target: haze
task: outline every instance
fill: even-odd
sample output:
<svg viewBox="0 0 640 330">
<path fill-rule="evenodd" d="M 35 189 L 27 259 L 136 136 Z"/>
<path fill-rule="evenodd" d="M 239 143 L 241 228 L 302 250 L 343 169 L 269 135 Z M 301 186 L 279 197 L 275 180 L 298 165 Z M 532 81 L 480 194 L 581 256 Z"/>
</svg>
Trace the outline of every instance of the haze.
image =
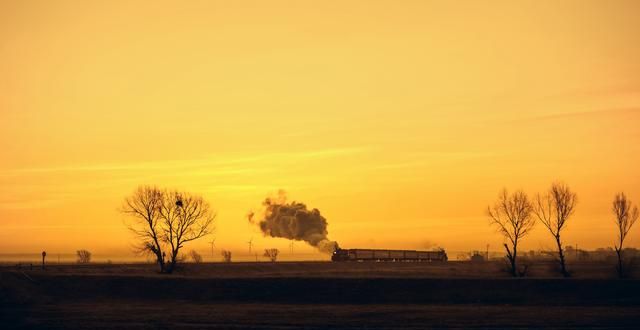
<svg viewBox="0 0 640 330">
<path fill-rule="evenodd" d="M 290 198 L 319 209 L 327 220 L 330 237 L 345 247 L 430 248 L 436 245 L 455 251 L 501 247 L 502 241 L 483 212 L 503 187 L 534 193 L 546 190 L 552 181 L 563 180 L 578 194 L 578 208 L 564 234 L 566 244 L 589 248 L 612 246 L 615 235 L 611 206 L 614 193 L 624 190 L 635 203 L 640 203 L 640 60 L 640 1 L 573 1 L 347 1 L 286 2 L 202 1 L 176 2 L 152 1 L 0 1 L 0 249 L 3 253 L 90 250 L 95 253 L 130 252 L 131 238 L 118 211 L 123 199 L 142 183 L 201 193 L 218 212 L 215 234 L 217 247 L 244 252 L 251 237 L 258 248 L 276 247 L 288 251 L 287 240 L 263 237 L 245 218 L 268 195 L 284 188 Z M 553 247 L 549 234 L 539 225 L 523 244 L 525 250 Z M 636 227 L 629 236 L 629 246 L 638 247 L 640 236 Z M 209 238 L 186 247 L 207 251 Z M 320 254 L 300 243 L 295 251 Z"/>
</svg>

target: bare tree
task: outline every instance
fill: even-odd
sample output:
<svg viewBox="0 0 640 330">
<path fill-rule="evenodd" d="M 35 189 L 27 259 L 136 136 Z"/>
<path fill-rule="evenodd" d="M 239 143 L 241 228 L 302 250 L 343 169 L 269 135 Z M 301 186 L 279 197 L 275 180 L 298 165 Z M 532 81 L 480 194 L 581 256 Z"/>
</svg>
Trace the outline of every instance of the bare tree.
<svg viewBox="0 0 640 330">
<path fill-rule="evenodd" d="M 542 196 L 538 194 L 534 205 L 533 212 L 543 225 L 547 228 L 554 238 L 556 242 L 561 272 L 564 277 L 570 276 L 566 266 L 561 237 L 561 233 L 565 226 L 569 217 L 573 214 L 577 200 L 577 196 L 566 184 L 557 182 L 551 185 L 551 187 L 547 193 Z"/>
<path fill-rule="evenodd" d="M 188 193 L 173 191 L 162 191 L 155 187 L 144 186 L 137 189 L 132 196 L 126 199 L 122 211 L 136 219 L 134 223 L 129 225 L 129 229 L 135 234 L 139 241 L 137 248 L 139 252 L 153 253 L 156 257 L 161 272 L 171 273 L 180 259 L 179 253 L 184 244 L 202 237 L 211 233 L 215 214 L 211 209 L 208 203 L 199 196 L 195 196 Z"/>
<path fill-rule="evenodd" d="M 277 259 L 279 252 L 279 250 L 275 248 L 270 248 L 272 249 L 265 249 L 263 256 L 269 258 L 271 262 L 275 262 Z"/>
<path fill-rule="evenodd" d="M 232 255 L 231 251 L 223 250 L 222 249 L 221 254 L 223 258 L 223 261 L 229 263 L 231 262 Z"/>
<path fill-rule="evenodd" d="M 156 261 L 159 267 L 160 272 L 164 272 L 164 259 L 165 255 L 162 249 L 161 242 L 159 235 L 161 229 L 159 224 L 160 218 L 159 212 L 163 199 L 163 192 L 156 187 L 146 186 L 140 186 L 131 196 L 126 198 L 122 207 L 122 212 L 134 219 L 133 223 L 128 224 L 128 228 L 136 237 L 138 241 L 135 246 L 136 252 L 140 254 L 152 253 L 156 257 Z"/>
<path fill-rule="evenodd" d="M 193 262 L 197 264 L 202 263 L 203 259 L 201 255 L 196 251 L 195 250 L 191 250 L 189 253 L 189 255 Z"/>
<path fill-rule="evenodd" d="M 510 264 L 510 272 L 514 277 L 519 275 L 517 267 L 517 249 L 520 242 L 531 230 L 535 224 L 535 220 L 531 217 L 532 205 L 527 195 L 521 191 L 517 191 L 511 195 L 504 188 L 495 204 L 496 205 L 487 207 L 487 213 L 492 224 L 498 227 L 498 231 L 508 240 L 510 246 L 506 243 L 504 244 L 507 254 L 507 259 Z M 524 277 L 525 270 L 519 274 Z"/>
<path fill-rule="evenodd" d="M 77 262 L 81 264 L 86 264 L 90 263 L 91 259 L 91 252 L 87 251 L 89 250 L 79 250 L 76 252 L 77 256 Z"/>
<path fill-rule="evenodd" d="M 618 276 L 622 277 L 626 276 L 627 270 L 624 264 L 623 247 L 623 243 L 631 228 L 639 217 L 639 213 L 638 209 L 627 197 L 623 192 L 616 194 L 613 203 L 612 210 L 615 216 L 615 220 L 618 231 L 618 239 L 614 246 L 618 261 L 617 268 Z"/>
<path fill-rule="evenodd" d="M 161 236 L 162 241 L 170 248 L 170 259 L 167 263 L 165 272 L 171 273 L 176 264 L 179 251 L 186 243 L 200 238 L 212 232 L 212 226 L 215 215 L 210 209 L 209 205 L 202 197 L 176 191 L 164 193 L 163 203 L 161 203 L 159 214 L 163 225 Z"/>
</svg>

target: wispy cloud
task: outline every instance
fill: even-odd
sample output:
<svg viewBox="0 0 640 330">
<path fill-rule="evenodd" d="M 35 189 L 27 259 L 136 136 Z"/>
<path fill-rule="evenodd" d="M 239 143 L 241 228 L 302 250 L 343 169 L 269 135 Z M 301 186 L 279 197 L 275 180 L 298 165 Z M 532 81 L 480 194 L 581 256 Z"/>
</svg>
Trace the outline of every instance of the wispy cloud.
<svg viewBox="0 0 640 330">
<path fill-rule="evenodd" d="M 456 161 L 492 157 L 496 153 L 488 152 L 462 151 L 457 152 L 430 152 L 415 154 L 412 160 L 377 165 L 372 167 L 374 169 L 392 169 L 413 168 L 426 166 L 437 162 Z"/>
<path fill-rule="evenodd" d="M 368 147 L 352 147 L 350 148 L 338 148 L 318 149 L 306 151 L 272 152 L 264 152 L 253 155 L 213 155 L 209 157 L 184 160 L 166 160 L 139 162 L 90 164 L 61 166 L 53 167 L 38 167 L 0 170 L 0 174 L 5 175 L 18 175 L 32 173 L 71 172 L 110 172 L 140 170 L 146 171 L 197 168 L 208 166 L 216 166 L 235 165 L 245 163 L 250 163 L 272 159 L 285 159 L 326 158 L 365 152 L 372 149 Z M 226 167 L 231 171 L 242 171 L 242 169 Z"/>
<path fill-rule="evenodd" d="M 229 153 L 200 158 L 183 160 L 167 160 L 150 162 L 108 163 L 10 169 L 0 170 L 0 209 L 30 209 L 47 207 L 69 201 L 93 196 L 107 190 L 113 191 L 143 183 L 184 182 L 193 187 L 203 187 L 205 191 L 244 193 L 259 189 L 263 191 L 274 188 L 249 183 L 257 176 L 265 177 L 269 174 L 289 165 L 313 160 L 334 158 L 366 152 L 371 149 L 367 147 L 350 147 L 348 148 L 330 148 L 295 151 L 260 152 L 255 154 L 242 153 Z"/>
<path fill-rule="evenodd" d="M 561 113 L 550 114 L 538 116 L 530 117 L 508 121 L 511 123 L 521 123 L 526 122 L 545 121 L 549 121 L 563 119 L 569 119 L 576 118 L 574 119 L 593 117 L 603 116 L 607 116 L 636 115 L 640 115 L 640 107 L 631 107 L 629 108 L 619 108 L 605 109 L 590 111 L 567 112 Z"/>
</svg>

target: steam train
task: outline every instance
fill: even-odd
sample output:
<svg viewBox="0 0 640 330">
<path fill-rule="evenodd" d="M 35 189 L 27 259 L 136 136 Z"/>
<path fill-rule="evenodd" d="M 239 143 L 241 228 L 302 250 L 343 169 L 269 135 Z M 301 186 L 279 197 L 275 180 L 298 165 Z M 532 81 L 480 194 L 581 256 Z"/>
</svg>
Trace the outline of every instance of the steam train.
<svg viewBox="0 0 640 330">
<path fill-rule="evenodd" d="M 434 251 L 399 250 L 362 249 L 341 249 L 339 248 L 334 251 L 331 259 L 335 262 L 350 261 L 404 261 L 427 262 L 444 262 L 448 260 L 446 252 L 442 249 Z"/>
</svg>

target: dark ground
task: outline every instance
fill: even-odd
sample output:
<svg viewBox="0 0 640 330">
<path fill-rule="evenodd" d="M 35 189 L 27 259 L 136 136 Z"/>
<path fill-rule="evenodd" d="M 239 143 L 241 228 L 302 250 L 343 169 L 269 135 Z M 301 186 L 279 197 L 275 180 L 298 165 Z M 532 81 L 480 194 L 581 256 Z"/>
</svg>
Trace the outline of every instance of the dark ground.
<svg viewBox="0 0 640 330">
<path fill-rule="evenodd" d="M 158 275 L 152 265 L 73 265 L 51 266 L 46 270 L 19 270 L 14 267 L 0 268 L 0 328 L 167 329 L 185 328 L 236 329 L 314 329 L 329 328 L 366 329 L 479 328 L 640 328 L 640 279 L 614 280 L 610 265 L 588 264 L 573 265 L 575 278 L 563 279 L 556 276 L 552 264 L 540 264 L 533 267 L 530 278 L 512 279 L 501 272 L 499 263 L 472 264 L 467 262 L 451 262 L 443 264 L 393 263 L 328 263 L 248 263 L 187 265 L 174 275 Z"/>
</svg>

